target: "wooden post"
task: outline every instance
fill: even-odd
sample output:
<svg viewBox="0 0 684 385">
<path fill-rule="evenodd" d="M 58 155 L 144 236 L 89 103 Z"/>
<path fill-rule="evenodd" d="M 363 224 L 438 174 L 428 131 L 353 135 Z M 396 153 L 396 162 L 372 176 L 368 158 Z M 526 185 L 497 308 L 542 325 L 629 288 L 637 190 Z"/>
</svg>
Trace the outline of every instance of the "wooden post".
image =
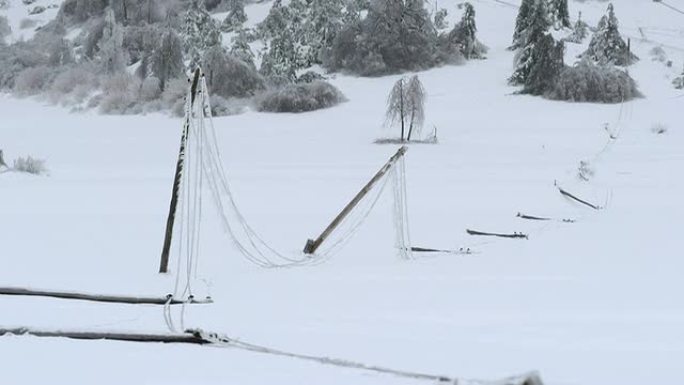
<svg viewBox="0 0 684 385">
<path fill-rule="evenodd" d="M 353 209 L 361 200 L 373 187 L 408 150 L 407 146 L 402 146 L 359 192 L 344 208 L 316 240 L 309 239 L 307 242 L 304 249 L 304 254 L 313 254 L 332 232 Z"/>
<path fill-rule="evenodd" d="M 184 333 L 162 334 L 148 334 L 132 333 L 110 332 L 98 332 L 94 331 L 90 332 L 76 331 L 49 331 L 35 330 L 20 327 L 11 329 L 5 328 L 0 328 L 0 337 L 6 335 L 27 335 L 37 337 L 49 337 L 53 338 L 57 337 L 82 340 L 104 340 L 134 342 L 169 343 L 173 343 L 196 344 L 201 345 L 210 344 L 211 342 L 203 338 L 200 333 L 196 331 L 192 331 Z"/>
<path fill-rule="evenodd" d="M 3 166 L 8 167 L 5 162 L 4 159 L 3 149 L 2 151 L 0 148 L 0 166 Z"/>
<path fill-rule="evenodd" d="M 169 212 L 167 220 L 165 235 L 160 264 L 159 273 L 164 273 L 168 272 L 169 256 L 177 206 L 182 174 L 184 169 L 185 153 L 190 123 L 191 113 L 185 116 L 178 159 L 176 167 Z M 191 85 L 190 94 L 191 99 L 190 106 L 191 112 L 196 97 L 200 74 L 200 68 L 195 71 Z"/>
<path fill-rule="evenodd" d="M 71 292 L 65 292 L 42 290 L 37 290 L 9 287 L 0 287 L 0 295 L 15 296 L 32 296 L 45 297 L 69 300 L 74 300 L 107 303 L 134 304 L 163 305 L 203 304 L 209 304 L 214 302 L 208 297 L 205 299 L 194 299 L 194 297 L 190 297 L 186 300 L 175 299 L 170 295 L 166 297 L 143 297 L 123 296 L 94 294 Z"/>
</svg>

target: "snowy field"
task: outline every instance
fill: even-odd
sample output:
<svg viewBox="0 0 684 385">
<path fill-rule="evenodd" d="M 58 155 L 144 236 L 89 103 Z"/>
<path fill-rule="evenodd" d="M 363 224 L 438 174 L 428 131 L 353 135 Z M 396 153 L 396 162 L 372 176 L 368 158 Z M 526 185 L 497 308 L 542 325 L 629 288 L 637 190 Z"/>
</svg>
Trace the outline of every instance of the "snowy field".
<svg viewBox="0 0 684 385">
<path fill-rule="evenodd" d="M 411 234 L 414 246 L 474 250 L 473 255 L 441 255 L 400 261 L 394 248 L 391 189 L 387 191 L 358 234 L 334 258 L 321 265 L 289 269 L 261 269 L 245 261 L 227 239 L 210 204 L 204 214 L 196 296 L 211 295 L 216 303 L 186 308 L 184 326 L 209 330 L 280 349 L 463 378 L 496 379 L 537 369 L 547 385 L 680 384 L 684 342 L 684 291 L 681 229 L 684 224 L 684 157 L 681 119 L 682 93 L 670 85 L 683 63 L 682 15 L 652 1 L 616 1 L 616 14 L 641 61 L 629 69 L 645 97 L 623 105 L 573 104 L 517 95 L 506 84 L 514 56 L 507 50 L 517 9 L 495 1 L 475 1 L 480 39 L 491 48 L 486 60 L 419 73 L 428 93 L 426 131 L 438 127 L 439 145 L 411 145 L 406 157 Z M 29 154 L 46 160 L 50 175 L 38 177 L 8 172 L 0 175 L 0 285 L 119 294 L 160 295 L 173 291 L 175 276 L 156 274 L 182 121 L 162 115 L 134 116 L 100 116 L 93 112 L 77 114 L 33 100 L 22 100 L 0 95 L 0 144 L 8 159 Z M 222 154 L 238 204 L 251 225 L 276 249 L 299 254 L 307 238 L 315 237 L 397 148 L 373 143 L 376 138 L 393 134 L 381 129 L 386 94 L 398 77 L 356 78 L 338 75 L 332 81 L 350 100 L 335 108 L 297 115 L 249 112 L 216 120 Z M 0 384 L 332 384 L 402 384 L 416 381 L 224 348 L 12 337 L 0 337 Z M 94 304 L 41 298 L 0 297 L 0 326 L 44 329 L 166 332 L 162 307 Z M 570 2 L 571 14 L 580 11 L 594 25 L 607 4 Z M 529 240 L 490 239 L 468 236 L 466 229 L 529 234 Z M 561 197 L 553 183 L 606 208 L 597 212 Z M 661 42 L 674 65 L 671 69 L 649 57 L 655 42 Z M 573 223 L 523 221 L 516 213 L 577 220 Z M 588 161 L 596 174 L 587 182 L 577 178 L 579 161 Z M 650 131 L 656 123 L 670 128 L 661 136 Z M 650 41 L 638 40 L 640 26 Z M 618 139 L 610 141 L 605 125 Z"/>
</svg>

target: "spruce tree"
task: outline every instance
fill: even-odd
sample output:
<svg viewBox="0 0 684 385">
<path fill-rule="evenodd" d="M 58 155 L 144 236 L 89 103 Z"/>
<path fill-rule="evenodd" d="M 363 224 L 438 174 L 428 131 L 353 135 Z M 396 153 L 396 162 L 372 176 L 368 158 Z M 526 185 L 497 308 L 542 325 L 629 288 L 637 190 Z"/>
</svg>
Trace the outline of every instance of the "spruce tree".
<svg viewBox="0 0 684 385">
<path fill-rule="evenodd" d="M 306 10 L 302 0 L 292 0 L 288 6 L 283 6 L 280 0 L 276 0 L 273 5 L 266 19 L 259 24 L 257 32 L 265 42 L 264 50 L 260 53 L 262 58 L 260 73 L 273 83 L 287 83 L 296 81 L 296 72 L 299 68 L 306 67 L 309 56 L 306 46 L 302 44 L 303 38 L 303 19 L 300 14 Z"/>
<path fill-rule="evenodd" d="M 564 66 L 563 61 L 564 47 L 562 42 L 556 42 L 550 34 L 545 34 L 537 42 L 531 52 L 531 57 L 529 71 L 526 78 L 522 92 L 535 95 L 541 95 L 552 89 L 555 85 L 558 77 Z"/>
<path fill-rule="evenodd" d="M 335 38 L 343 26 L 342 22 L 343 12 L 342 2 L 338 0 L 310 0 L 308 8 L 309 13 L 305 25 L 305 32 L 304 41 L 310 48 L 310 54 L 309 61 L 312 63 L 321 63 L 324 51 L 331 47 Z"/>
<path fill-rule="evenodd" d="M 551 24 L 548 15 L 546 4 L 546 0 L 535 0 L 533 6 L 532 13 L 528 21 L 528 26 L 523 33 L 525 38 L 524 43 L 516 59 L 516 67 L 513 74 L 509 79 L 510 85 L 523 85 L 527 83 L 527 78 L 531 69 L 535 55 L 535 50 L 538 49 L 537 44 L 546 34 Z"/>
<path fill-rule="evenodd" d="M 578 18 L 573 28 L 573 33 L 565 40 L 575 43 L 582 43 L 588 34 L 588 27 L 587 23 L 582 20 L 582 14 L 583 13 L 579 12 Z"/>
<path fill-rule="evenodd" d="M 183 65 L 182 42 L 176 33 L 172 30 L 168 30 L 163 36 L 159 48 L 154 53 L 152 59 L 152 72 L 160 81 L 160 86 L 163 91 L 168 81 L 177 77 L 183 73 Z"/>
<path fill-rule="evenodd" d="M 522 0 L 521 6 L 520 6 L 516 20 L 516 23 L 513 35 L 512 44 L 508 49 L 514 50 L 520 48 L 524 45 L 526 32 L 529 26 L 535 6 L 536 0 Z"/>
<path fill-rule="evenodd" d="M 602 17 L 598 25 L 598 31 L 594 34 L 587 50 L 584 55 L 601 64 L 612 64 L 622 66 L 630 65 L 639 59 L 630 51 L 629 45 L 622 39 L 618 29 L 619 23 L 615 15 L 613 4 L 608 4 L 607 14 Z"/>
<path fill-rule="evenodd" d="M 182 36 L 183 34 L 184 50 L 190 62 L 189 65 L 191 69 L 198 66 L 205 51 L 210 48 L 221 44 L 221 32 L 216 22 L 210 15 L 206 9 L 203 0 L 192 0 L 186 13 L 184 18 Z"/>
<path fill-rule="evenodd" d="M 103 69 L 106 74 L 113 74 L 122 71 L 126 66 L 127 60 L 123 46 L 123 26 L 116 22 L 114 13 L 111 8 L 107 8 L 105 12 L 104 27 L 102 33 L 102 37 L 98 44 L 98 57 Z"/>
<path fill-rule="evenodd" d="M 548 8 L 550 17 L 553 25 L 555 29 L 567 28 L 571 27 L 567 0 L 548 0 Z"/>
<path fill-rule="evenodd" d="M 229 12 L 223 22 L 220 29 L 224 32 L 231 32 L 240 29 L 245 21 L 247 21 L 247 17 L 245 13 L 244 6 L 244 0 L 229 0 L 228 4 L 228 8 Z"/>
<path fill-rule="evenodd" d="M 236 57 L 249 65 L 254 68 L 255 67 L 254 60 L 255 57 L 248 42 L 248 38 L 246 32 L 242 29 L 233 40 L 230 51 L 230 54 Z"/>
<path fill-rule="evenodd" d="M 483 58 L 486 48 L 476 38 L 476 33 L 477 29 L 475 19 L 475 9 L 470 3 L 466 2 L 465 5 L 465 10 L 461 20 L 449 34 L 449 40 L 451 44 L 455 44 L 466 59 L 477 58 Z"/>
</svg>

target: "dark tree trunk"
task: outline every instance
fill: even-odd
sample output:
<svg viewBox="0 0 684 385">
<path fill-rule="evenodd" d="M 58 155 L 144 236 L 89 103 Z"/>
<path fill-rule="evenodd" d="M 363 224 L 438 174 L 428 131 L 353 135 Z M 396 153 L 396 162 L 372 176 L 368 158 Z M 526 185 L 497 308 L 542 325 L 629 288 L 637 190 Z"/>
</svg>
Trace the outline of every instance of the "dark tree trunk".
<svg viewBox="0 0 684 385">
<path fill-rule="evenodd" d="M 405 125 L 405 120 L 404 99 L 404 91 L 403 78 L 400 82 L 400 103 L 401 125 L 401 141 L 404 141 Z"/>
</svg>

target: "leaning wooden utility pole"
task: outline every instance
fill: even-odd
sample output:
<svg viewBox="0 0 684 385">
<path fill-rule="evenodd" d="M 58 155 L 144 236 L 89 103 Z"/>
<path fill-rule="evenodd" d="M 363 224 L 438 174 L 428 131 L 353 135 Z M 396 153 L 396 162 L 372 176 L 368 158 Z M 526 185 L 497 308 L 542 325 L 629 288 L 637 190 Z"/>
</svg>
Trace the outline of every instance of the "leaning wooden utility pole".
<svg viewBox="0 0 684 385">
<path fill-rule="evenodd" d="M 192 81 L 190 91 L 190 110 L 186 114 L 182 134 L 179 154 L 176 167 L 169 212 L 167 220 L 165 235 L 160 264 L 159 273 L 164 273 L 168 272 L 169 256 L 173 231 L 182 175 L 184 167 L 186 146 L 189 132 L 192 110 L 196 97 L 200 76 L 200 68 L 195 71 Z"/>
<path fill-rule="evenodd" d="M 334 230 L 373 187 L 391 168 L 406 152 L 409 149 L 405 146 L 402 146 L 361 190 L 344 208 L 316 240 L 309 239 L 307 242 L 304 249 L 304 253 L 309 254 L 313 254 Z"/>
</svg>

